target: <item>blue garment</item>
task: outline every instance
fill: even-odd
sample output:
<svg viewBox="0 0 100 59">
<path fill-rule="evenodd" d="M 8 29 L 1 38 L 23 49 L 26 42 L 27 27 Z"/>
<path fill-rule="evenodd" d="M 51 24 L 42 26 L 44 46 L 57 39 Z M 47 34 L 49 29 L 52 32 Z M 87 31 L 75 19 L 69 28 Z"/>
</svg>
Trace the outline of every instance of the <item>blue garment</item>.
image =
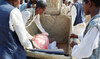
<svg viewBox="0 0 100 59">
<path fill-rule="evenodd" d="M 21 12 L 26 9 L 27 5 L 27 3 L 22 3 L 24 4 L 21 4 L 19 8 Z"/>
<path fill-rule="evenodd" d="M 31 3 L 31 2 L 30 0 L 27 4 L 28 8 L 32 8 Z"/>
<path fill-rule="evenodd" d="M 100 19 L 96 19 L 96 18 L 100 18 L 100 14 L 99 14 L 95 16 L 91 19 L 86 27 L 86 29 L 84 33 L 84 37 L 85 35 L 91 27 L 95 27 L 94 26 L 100 31 Z M 100 38 L 99 36 L 98 47 L 99 48 L 94 49 L 92 55 L 88 58 L 82 58 L 85 59 L 100 59 Z"/>
<path fill-rule="evenodd" d="M 75 19 L 74 26 L 80 23 L 85 22 L 85 15 L 83 11 L 82 4 L 77 2 L 73 5 L 75 6 L 77 11 L 77 15 Z"/>
<path fill-rule="evenodd" d="M 24 50 L 20 43 L 18 38 L 15 32 L 11 31 L 9 27 L 9 20 L 11 11 L 15 8 L 14 7 L 4 0 L 2 0 L 2 3 L 0 0 L 0 59 L 26 59 L 25 51 Z"/>
</svg>

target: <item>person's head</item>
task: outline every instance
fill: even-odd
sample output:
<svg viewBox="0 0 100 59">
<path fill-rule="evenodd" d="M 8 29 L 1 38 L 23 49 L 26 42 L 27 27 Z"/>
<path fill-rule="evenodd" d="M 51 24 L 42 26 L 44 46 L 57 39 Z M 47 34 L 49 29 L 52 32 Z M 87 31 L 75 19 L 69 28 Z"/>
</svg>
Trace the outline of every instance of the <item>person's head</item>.
<svg viewBox="0 0 100 59">
<path fill-rule="evenodd" d="M 96 10 L 100 8 L 100 0 L 83 0 L 83 9 L 86 15 L 93 13 L 99 12 L 100 11 Z"/>
<path fill-rule="evenodd" d="M 36 14 L 41 14 L 45 11 L 47 4 L 46 3 L 42 1 L 38 1 L 36 4 Z"/>
<path fill-rule="evenodd" d="M 79 0 L 73 0 L 74 4 L 75 3 Z"/>
<path fill-rule="evenodd" d="M 23 0 L 20 0 L 20 4 L 23 4 Z"/>
<path fill-rule="evenodd" d="M 36 6 L 37 0 L 30 0 L 30 2 L 32 6 L 32 8 L 36 8 Z"/>
<path fill-rule="evenodd" d="M 31 4 L 36 4 L 37 2 L 37 0 L 30 0 Z"/>
<path fill-rule="evenodd" d="M 70 0 L 68 3 L 68 7 L 71 3 L 71 2 Z"/>
<path fill-rule="evenodd" d="M 20 0 L 6 0 L 6 1 L 15 7 L 16 7 L 20 4 Z"/>
<path fill-rule="evenodd" d="M 63 0 L 63 3 L 66 4 L 66 0 Z"/>
</svg>

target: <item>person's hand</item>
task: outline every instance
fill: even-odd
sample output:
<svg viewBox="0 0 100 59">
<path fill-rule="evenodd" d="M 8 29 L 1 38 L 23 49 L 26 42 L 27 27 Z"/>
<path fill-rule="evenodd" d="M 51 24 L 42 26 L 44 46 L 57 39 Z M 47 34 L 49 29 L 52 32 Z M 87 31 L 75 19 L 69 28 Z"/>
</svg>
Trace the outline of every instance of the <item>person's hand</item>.
<svg viewBox="0 0 100 59">
<path fill-rule="evenodd" d="M 72 34 L 71 33 L 70 38 L 78 38 L 78 35 Z"/>
<path fill-rule="evenodd" d="M 73 49 L 74 45 L 77 45 L 77 43 L 73 41 L 72 41 L 70 45 Z"/>
<path fill-rule="evenodd" d="M 36 36 L 35 34 L 31 40 L 32 41 L 34 41 L 36 37 L 38 34 Z"/>
</svg>

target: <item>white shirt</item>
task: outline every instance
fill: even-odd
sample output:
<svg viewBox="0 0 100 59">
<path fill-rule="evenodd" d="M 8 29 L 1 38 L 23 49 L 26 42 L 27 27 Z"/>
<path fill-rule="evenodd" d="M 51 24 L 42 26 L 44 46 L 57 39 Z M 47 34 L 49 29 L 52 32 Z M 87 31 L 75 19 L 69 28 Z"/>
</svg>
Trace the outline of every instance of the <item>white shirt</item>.
<svg viewBox="0 0 100 59">
<path fill-rule="evenodd" d="M 75 45 L 72 50 L 72 55 L 71 53 L 72 57 L 79 59 L 86 58 L 90 57 L 93 51 L 94 48 L 95 50 L 98 46 L 98 42 L 100 33 L 96 27 L 92 27 L 86 34 L 83 39 L 82 35 L 81 38 L 80 36 L 81 42 L 79 45 Z"/>
<path fill-rule="evenodd" d="M 17 8 L 15 8 L 11 11 L 10 16 L 10 21 L 9 22 L 10 28 L 13 32 L 14 30 L 18 36 L 19 40 L 22 45 L 23 46 L 28 49 L 32 49 L 33 48 L 31 42 L 28 40 L 33 38 L 32 37 L 27 31 L 25 28 L 25 26 L 23 22 L 22 16 L 20 12 Z"/>
</svg>

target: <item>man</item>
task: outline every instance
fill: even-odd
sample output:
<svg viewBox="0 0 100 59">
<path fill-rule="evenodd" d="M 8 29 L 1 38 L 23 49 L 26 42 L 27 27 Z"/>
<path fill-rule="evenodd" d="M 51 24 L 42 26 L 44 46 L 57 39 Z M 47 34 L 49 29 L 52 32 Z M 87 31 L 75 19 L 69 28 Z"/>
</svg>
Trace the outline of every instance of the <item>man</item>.
<svg viewBox="0 0 100 59">
<path fill-rule="evenodd" d="M 83 7 L 82 9 L 82 4 L 77 1 L 79 0 L 73 0 L 74 4 L 71 9 L 73 10 L 71 10 L 72 20 L 72 25 L 74 26 L 81 23 L 85 21 L 84 16 Z"/>
<path fill-rule="evenodd" d="M 72 57 L 74 57 L 78 59 L 100 59 L 100 1 L 98 0 L 83 0 L 83 9 L 86 15 L 89 15 L 90 14 L 92 18 L 88 23 L 85 30 L 84 35 L 80 37 L 76 35 L 73 34 L 69 37 L 74 38 L 80 38 L 81 39 L 81 43 L 78 45 L 74 42 L 71 43 L 72 48 L 73 46 L 72 55 L 71 53 Z"/>
<path fill-rule="evenodd" d="M 47 5 L 46 4 L 44 1 L 38 1 L 36 5 L 35 14 L 34 20 L 37 26 L 40 30 L 41 32 L 47 34 L 47 35 L 49 34 L 45 31 L 40 22 L 40 16 L 45 10 Z"/>
<path fill-rule="evenodd" d="M 66 2 L 66 0 L 63 0 L 62 6 L 61 9 L 61 13 L 62 15 L 66 15 L 67 14 L 67 10 L 68 10 L 70 9 L 67 9 Z"/>
<path fill-rule="evenodd" d="M 25 47 L 27 49 L 33 49 L 31 42 L 28 40 L 30 39 L 34 38 L 27 32 L 23 23 L 23 21 L 20 11 L 16 8 L 14 7 L 16 7 L 20 4 L 20 0 L 2 0 L 2 1 L 0 0 L 0 59 L 26 59 L 26 55 L 23 47 Z"/>
<path fill-rule="evenodd" d="M 40 15 L 45 11 L 46 7 L 47 6 L 45 2 L 41 0 L 42 1 L 39 1 L 36 3 L 35 14 L 31 14 L 34 15 L 32 17 L 34 18 L 28 20 L 28 18 L 25 19 L 26 15 L 29 16 L 32 16 L 30 14 L 33 13 L 28 10 L 26 10 L 22 12 L 23 18 L 25 24 L 27 27 L 31 25 L 33 22 L 34 21 L 36 25 L 42 33 L 44 33 L 48 35 L 49 34 L 45 31 L 40 22 Z M 28 24 L 27 26 L 26 24 L 27 22 Z M 27 15 L 27 14 L 28 14 L 29 15 Z M 33 29 L 34 31 L 34 28 Z"/>
<path fill-rule="evenodd" d="M 84 32 L 85 26 L 85 16 L 83 11 L 82 4 L 77 1 L 79 0 L 73 0 L 74 3 L 71 9 L 71 12 L 70 12 L 72 16 L 72 33 L 74 33 L 78 35 L 82 34 Z M 76 32 L 80 30 L 81 30 L 80 32 Z"/>
</svg>

